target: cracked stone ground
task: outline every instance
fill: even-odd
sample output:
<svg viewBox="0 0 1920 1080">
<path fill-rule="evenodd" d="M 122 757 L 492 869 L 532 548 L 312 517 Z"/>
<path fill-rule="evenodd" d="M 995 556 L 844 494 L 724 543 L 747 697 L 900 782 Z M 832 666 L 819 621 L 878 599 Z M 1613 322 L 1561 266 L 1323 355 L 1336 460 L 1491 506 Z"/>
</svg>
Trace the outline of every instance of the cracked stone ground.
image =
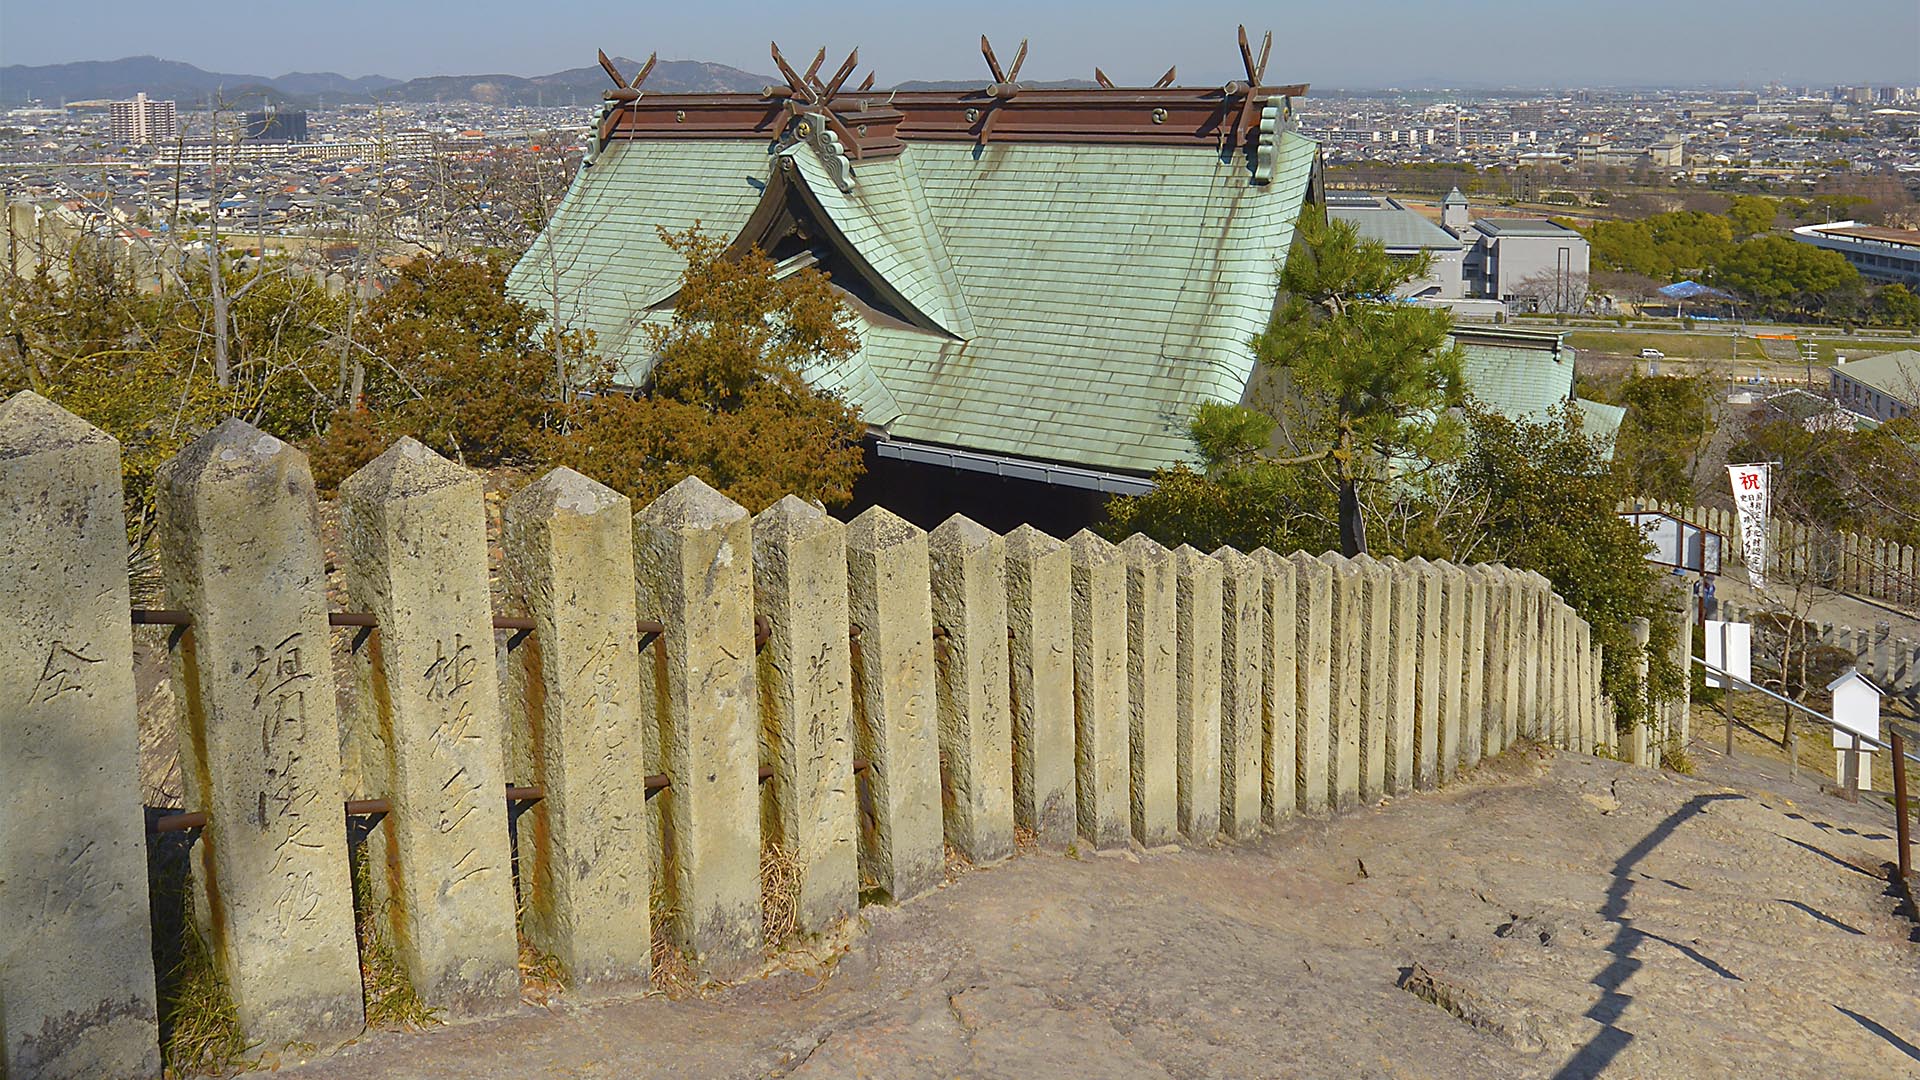
<svg viewBox="0 0 1920 1080">
<path fill-rule="evenodd" d="M 591 1077 L 1920 1077 L 1920 938 L 1887 891 L 1891 813 L 1821 795 L 1750 765 L 1707 764 L 1696 779 L 1535 750 L 1507 754 L 1454 787 L 1323 822 L 1301 822 L 1253 844 L 1084 860 L 1032 853 L 961 878 L 907 907 L 872 909 L 829 975 L 780 973 L 701 998 L 675 1001 L 656 996 L 590 1007 L 559 1006 L 417 1034 L 373 1033 L 331 1058 L 284 1073 L 344 1078 Z"/>
</svg>

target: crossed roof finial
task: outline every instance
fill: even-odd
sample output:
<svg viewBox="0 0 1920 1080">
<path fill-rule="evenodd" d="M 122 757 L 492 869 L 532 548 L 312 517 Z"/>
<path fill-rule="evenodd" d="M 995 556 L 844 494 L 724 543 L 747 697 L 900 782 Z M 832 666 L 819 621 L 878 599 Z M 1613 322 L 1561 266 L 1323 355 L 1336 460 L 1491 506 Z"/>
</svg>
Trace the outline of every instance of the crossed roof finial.
<svg viewBox="0 0 1920 1080">
<path fill-rule="evenodd" d="M 763 96 L 786 99 L 786 107 L 789 114 L 816 113 L 829 129 L 837 135 L 855 161 L 863 157 L 860 142 L 853 129 L 838 116 L 831 105 L 858 64 L 859 49 L 854 48 L 830 78 L 823 82 L 818 75 L 827 57 L 826 47 L 821 47 L 803 75 L 787 61 L 775 41 L 771 46 L 771 57 L 786 82 L 786 86 L 769 86 L 763 90 Z M 870 72 L 860 90 L 870 89 L 874 78 Z"/>
<path fill-rule="evenodd" d="M 606 92 L 605 97 L 609 100 L 632 101 L 641 97 L 641 87 L 653 70 L 657 62 L 657 51 L 651 54 L 639 71 L 631 81 L 625 78 L 614 63 L 603 50 L 597 50 L 597 57 L 600 65 L 614 83 L 616 89 Z"/>
</svg>

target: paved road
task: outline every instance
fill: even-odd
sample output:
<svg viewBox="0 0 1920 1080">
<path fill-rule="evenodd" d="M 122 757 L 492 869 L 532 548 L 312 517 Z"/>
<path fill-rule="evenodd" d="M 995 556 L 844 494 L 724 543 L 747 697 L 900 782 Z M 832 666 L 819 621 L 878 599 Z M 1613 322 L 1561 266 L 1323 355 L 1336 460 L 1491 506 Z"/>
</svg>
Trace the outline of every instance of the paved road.
<svg viewBox="0 0 1920 1080">
<path fill-rule="evenodd" d="M 591 1077 L 1920 1077 L 1920 944 L 1885 892 L 1891 815 L 1783 787 L 1780 778 L 1701 755 L 1711 776 L 1695 779 L 1537 751 L 1508 756 L 1447 793 L 1419 795 L 1327 823 L 1301 823 L 1253 845 L 1089 860 L 1034 854 L 963 876 L 933 896 L 899 909 L 875 909 L 831 973 L 781 973 L 698 1000 L 650 998 L 592 1008 L 526 1009 L 514 1017 L 416 1034 L 376 1034 L 332 1059 L 287 1074 L 344 1078 Z M 1426 998 L 1400 987 L 1411 972 Z"/>
</svg>

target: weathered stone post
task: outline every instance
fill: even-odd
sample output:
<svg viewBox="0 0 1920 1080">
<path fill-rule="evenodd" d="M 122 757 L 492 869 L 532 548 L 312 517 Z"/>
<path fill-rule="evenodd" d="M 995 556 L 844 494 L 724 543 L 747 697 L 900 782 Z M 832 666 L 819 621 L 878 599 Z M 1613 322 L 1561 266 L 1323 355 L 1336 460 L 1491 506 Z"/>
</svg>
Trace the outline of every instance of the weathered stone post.
<svg viewBox="0 0 1920 1080">
<path fill-rule="evenodd" d="M 1415 771 L 1416 717 L 1418 712 L 1417 677 L 1423 649 L 1418 603 L 1425 575 L 1395 558 L 1382 559 L 1390 589 L 1387 629 L 1383 642 L 1387 656 L 1385 755 L 1384 766 L 1385 792 L 1397 795 L 1413 790 Z"/>
<path fill-rule="evenodd" d="M 1593 651 L 1590 625 L 1576 615 L 1573 649 L 1574 654 L 1573 691 L 1577 732 L 1575 749 L 1582 754 L 1593 754 L 1599 741 L 1596 704 L 1597 691 L 1592 664 Z"/>
<path fill-rule="evenodd" d="M 1558 748 L 1564 744 L 1565 720 L 1559 709 L 1559 668 L 1562 645 L 1561 613 L 1565 610 L 1564 600 L 1554 591 L 1548 580 L 1536 574 L 1529 575 L 1540 578 L 1536 585 L 1541 607 L 1541 663 L 1538 684 L 1541 739 Z"/>
<path fill-rule="evenodd" d="M 570 469 L 556 468 L 508 500 L 502 519 L 508 603 L 535 623 L 509 673 L 521 721 L 511 757 L 529 771 L 509 779 L 540 785 L 545 795 L 523 813 L 519 823 L 525 935 L 535 947 L 555 957 L 567 972 L 570 992 L 590 997 L 644 987 L 651 968 L 651 919 L 638 916 L 649 903 L 652 870 L 648 842 L 635 590 L 626 585 L 633 575 L 631 503 L 625 496 Z"/>
<path fill-rule="evenodd" d="M 1304 813 L 1325 813 L 1331 808 L 1332 710 L 1333 661 L 1332 652 L 1332 610 L 1333 570 L 1327 563 L 1302 551 L 1286 557 L 1295 569 L 1296 595 L 1296 754 L 1297 808 Z"/>
<path fill-rule="evenodd" d="M 723 977 L 743 970 L 757 958 L 763 935 L 760 889 L 761 830 L 758 767 L 760 728 L 756 693 L 750 517 L 745 509 L 693 476 L 686 478 L 641 510 L 633 519 L 637 615 L 662 622 L 665 631 L 642 659 L 642 683 L 654 705 L 660 765 L 671 786 L 655 800 L 665 844 L 663 874 L 672 939 L 702 976 Z"/>
<path fill-rule="evenodd" d="M 1521 610 L 1519 655 L 1521 660 L 1521 710 L 1518 725 L 1510 735 L 1510 741 L 1523 735 L 1544 742 L 1551 742 L 1548 726 L 1548 700 L 1545 689 L 1551 642 L 1548 596 L 1544 578 L 1531 570 L 1518 573 Z"/>
<path fill-rule="evenodd" d="M 1414 786 L 1422 790 L 1431 789 L 1437 784 L 1439 775 L 1438 759 L 1441 742 L 1439 733 L 1442 711 L 1442 667 L 1446 663 L 1445 578 L 1442 567 L 1417 557 L 1404 564 L 1409 575 L 1408 587 L 1412 595 L 1414 631 L 1417 637 L 1415 665 Z"/>
<path fill-rule="evenodd" d="M 762 842 L 780 845 L 797 863 L 796 918 L 801 932 L 818 933 L 832 928 L 858 907 L 857 810 L 853 769 L 852 690 L 845 527 L 815 507 L 789 494 L 758 514 L 753 523 L 754 604 L 769 630 L 755 673 L 760 695 L 762 754 L 775 770 L 762 799 Z"/>
<path fill-rule="evenodd" d="M 1364 554 L 1355 558 L 1361 573 L 1360 639 L 1363 694 L 1361 718 L 1361 801 L 1373 804 L 1386 792 L 1388 747 L 1392 740 L 1393 707 L 1391 697 L 1393 674 L 1389 646 L 1393 583 L 1390 567 Z"/>
<path fill-rule="evenodd" d="M 1533 590 L 1537 611 L 1536 650 L 1538 658 L 1536 671 L 1534 737 L 1545 744 L 1557 746 L 1559 719 L 1556 714 L 1555 701 L 1556 656 L 1559 644 L 1558 598 L 1550 589 L 1535 585 Z M 1529 571 L 1529 579 L 1535 576 Z"/>
<path fill-rule="evenodd" d="M 1558 620 L 1555 657 L 1555 685 L 1554 698 L 1557 721 L 1557 745 L 1565 749 L 1573 749 L 1579 746 L 1582 732 L 1578 714 L 1576 650 L 1578 615 L 1562 601 L 1557 603 Z"/>
<path fill-rule="evenodd" d="M 1491 658 L 1498 664 L 1499 686 L 1496 698 L 1499 708 L 1485 742 L 1484 753 L 1493 757 L 1504 751 L 1518 736 L 1524 704 L 1522 687 L 1527 668 L 1524 652 L 1525 633 L 1523 627 L 1527 614 L 1524 586 L 1519 573 L 1504 566 L 1495 565 L 1490 579 L 1491 607 L 1498 630 L 1497 639 L 1491 629 L 1489 651 L 1494 652 L 1492 641 L 1497 640 L 1497 654 Z"/>
<path fill-rule="evenodd" d="M 325 1049 L 358 1034 L 364 1019 L 343 813 L 340 746 L 316 496 L 306 458 L 299 450 L 239 420 L 227 420 L 162 467 L 158 480 L 161 557 L 169 607 L 186 611 L 193 621 L 174 654 L 174 689 L 183 711 L 181 758 L 187 804 L 208 814 L 196 872 L 210 906 L 211 951 L 230 992 L 244 1037 L 270 1050 L 301 1042 Z"/>
<path fill-rule="evenodd" d="M 1671 659 L 1680 675 L 1679 691 L 1668 704 L 1670 719 L 1668 734 L 1683 751 L 1691 742 L 1690 706 L 1693 664 L 1691 659 L 1692 633 L 1697 612 L 1685 589 L 1675 585 L 1675 603 L 1676 635 L 1672 646 Z"/>
<path fill-rule="evenodd" d="M 1220 767 L 1220 726 L 1222 614 L 1221 563 L 1184 543 L 1173 551 L 1177 593 L 1177 690 L 1178 816 L 1181 833 L 1194 843 L 1205 843 L 1219 833 Z"/>
<path fill-rule="evenodd" d="M 1262 618 L 1262 818 L 1270 823 L 1292 816 L 1297 810 L 1296 743 L 1296 701 L 1297 629 L 1295 611 L 1297 593 L 1293 563 L 1264 546 L 1251 554 L 1264 573 L 1264 600 Z"/>
<path fill-rule="evenodd" d="M 0 1030 L 0 1064 L 24 1077 L 118 1080 L 159 1076 L 161 1068 L 149 923 L 148 887 L 139 790 L 136 711 L 119 444 L 106 434 L 28 390 L 0 406 L 0 607 L 16 614 L 0 639 L 0 669 L 8 700 L 0 715 L 0 758 L 8 789 L 0 803 Z"/>
<path fill-rule="evenodd" d="M 1510 711 L 1503 735 L 1502 750 L 1511 746 L 1523 736 L 1532 734 L 1535 683 L 1538 665 L 1538 605 L 1528 573 L 1507 568 L 1508 593 L 1512 617 L 1509 628 L 1513 662 L 1508 666 L 1511 683 Z"/>
<path fill-rule="evenodd" d="M 1174 563 L 1168 550 L 1144 535 L 1135 534 L 1118 546 L 1125 564 L 1128 623 L 1128 677 L 1131 814 L 1132 835 L 1142 844 L 1151 848 L 1174 842 L 1178 831 L 1177 660 L 1177 599 Z"/>
<path fill-rule="evenodd" d="M 1126 567 L 1117 547 L 1085 529 L 1068 540 L 1072 566 L 1076 756 L 1079 831 L 1098 848 L 1126 844 L 1130 825 L 1130 796 L 1128 780 L 1130 711 L 1127 672 L 1127 622 Z"/>
<path fill-rule="evenodd" d="M 1361 800 L 1363 761 L 1362 719 L 1366 706 L 1364 675 L 1365 667 L 1364 606 L 1365 582 L 1361 566 L 1332 552 L 1320 556 L 1332 572 L 1331 591 L 1330 645 L 1331 661 L 1330 790 L 1333 810 L 1346 810 Z"/>
<path fill-rule="evenodd" d="M 1077 832 L 1071 558 L 1065 543 L 1029 525 L 1022 525 L 1005 536 L 1006 554 L 1014 768 L 1014 808 L 1016 824 L 1033 831 L 1039 843 L 1051 849 L 1065 849 Z"/>
<path fill-rule="evenodd" d="M 1265 574 L 1257 561 L 1231 547 L 1222 547 L 1212 554 L 1222 565 L 1222 715 L 1221 832 L 1237 840 L 1255 836 L 1262 821 L 1262 714 L 1263 610 L 1265 602 Z"/>
<path fill-rule="evenodd" d="M 1526 574 L 1529 595 L 1534 607 L 1532 623 L 1534 664 L 1532 718 L 1530 722 L 1532 738 L 1553 746 L 1555 736 L 1553 706 L 1554 655 L 1557 644 L 1555 605 L 1557 599 L 1543 580 L 1535 582 L 1536 574 L 1530 571 Z"/>
<path fill-rule="evenodd" d="M 855 695 L 855 754 L 869 762 L 865 777 L 870 807 L 862 813 L 862 872 L 898 903 L 932 890 L 944 877 L 943 830 L 928 543 L 926 533 L 877 505 L 860 514 L 848 526 L 849 617 L 861 633 L 852 654 Z"/>
<path fill-rule="evenodd" d="M 1499 686 L 1499 668 L 1495 666 L 1498 657 L 1488 655 L 1500 646 L 1493 632 L 1491 602 L 1493 594 L 1492 573 L 1488 567 L 1476 564 L 1458 568 L 1462 574 L 1462 611 L 1464 622 L 1463 657 L 1461 687 L 1459 767 L 1472 767 L 1484 756 L 1486 734 L 1492 727 L 1499 706 L 1494 699 Z M 1451 779 L 1454 773 L 1448 772 L 1442 779 Z"/>
<path fill-rule="evenodd" d="M 1475 717 L 1464 701 L 1468 676 L 1478 669 L 1478 655 L 1469 652 L 1469 635 L 1467 631 L 1467 597 L 1474 577 L 1451 563 L 1438 563 L 1435 568 L 1440 579 L 1440 702 L 1436 707 L 1434 728 L 1434 784 L 1447 784 L 1458 772 L 1467 717 Z"/>
<path fill-rule="evenodd" d="M 954 515 L 930 534 L 933 619 L 947 633 L 945 650 L 937 650 L 940 749 L 944 756 L 943 793 L 946 838 L 965 858 L 982 865 L 1003 860 L 1013 853 L 1012 743 L 1010 714 L 1004 542 L 1002 538 L 964 516 Z"/>
<path fill-rule="evenodd" d="M 425 1004 L 457 1016 L 500 1012 L 519 1000 L 514 896 L 505 806 L 505 728 L 500 712 L 489 592 L 482 477 L 447 461 L 411 438 L 404 438 L 341 484 L 348 606 L 374 615 L 376 627 L 354 653 L 360 706 L 348 730 L 366 796 L 390 798 L 393 810 L 369 839 L 369 876 L 378 918 L 390 934 L 405 973 Z"/>
<path fill-rule="evenodd" d="M 1651 624 L 1646 618 L 1635 618 L 1630 625 L 1635 652 L 1633 662 L 1639 685 L 1639 706 L 1629 737 L 1628 760 L 1637 765 L 1648 766 L 1649 725 L 1653 720 L 1653 704 L 1648 683 L 1649 665 L 1647 646 L 1650 640 Z"/>
</svg>

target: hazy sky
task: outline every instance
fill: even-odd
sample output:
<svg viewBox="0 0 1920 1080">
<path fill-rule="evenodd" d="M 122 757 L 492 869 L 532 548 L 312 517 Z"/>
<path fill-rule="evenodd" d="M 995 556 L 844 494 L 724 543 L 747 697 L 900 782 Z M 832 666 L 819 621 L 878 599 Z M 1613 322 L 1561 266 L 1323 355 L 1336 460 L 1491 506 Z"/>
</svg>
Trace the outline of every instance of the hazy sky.
<svg viewBox="0 0 1920 1080">
<path fill-rule="evenodd" d="M 595 47 L 627 56 L 703 59 L 768 73 L 767 40 L 777 39 L 789 56 L 859 46 L 883 84 L 913 78 L 974 78 L 985 73 L 975 43 L 986 32 L 1005 63 L 1023 35 L 1033 42 L 1023 77 L 1087 77 L 1096 62 L 1121 82 L 1149 81 L 1176 62 L 1184 84 L 1210 82 L 1238 71 L 1233 26 L 1276 30 L 1268 81 L 1308 81 L 1321 86 L 1745 84 L 1920 83 L 1920 0 L 1610 0 L 1604 3 L 1557 0 L 1322 0 L 1318 3 L 1204 4 L 1192 0 L 946 3 L 925 14 L 913 3 L 865 4 L 833 0 L 773 3 L 564 0 L 222 0 L 95 0 L 82 6 L 31 0 L 0 0 L 0 63 L 39 64 L 151 54 L 219 71 L 272 76 L 295 70 L 412 77 L 433 74 L 540 74 L 591 63 Z"/>
</svg>

